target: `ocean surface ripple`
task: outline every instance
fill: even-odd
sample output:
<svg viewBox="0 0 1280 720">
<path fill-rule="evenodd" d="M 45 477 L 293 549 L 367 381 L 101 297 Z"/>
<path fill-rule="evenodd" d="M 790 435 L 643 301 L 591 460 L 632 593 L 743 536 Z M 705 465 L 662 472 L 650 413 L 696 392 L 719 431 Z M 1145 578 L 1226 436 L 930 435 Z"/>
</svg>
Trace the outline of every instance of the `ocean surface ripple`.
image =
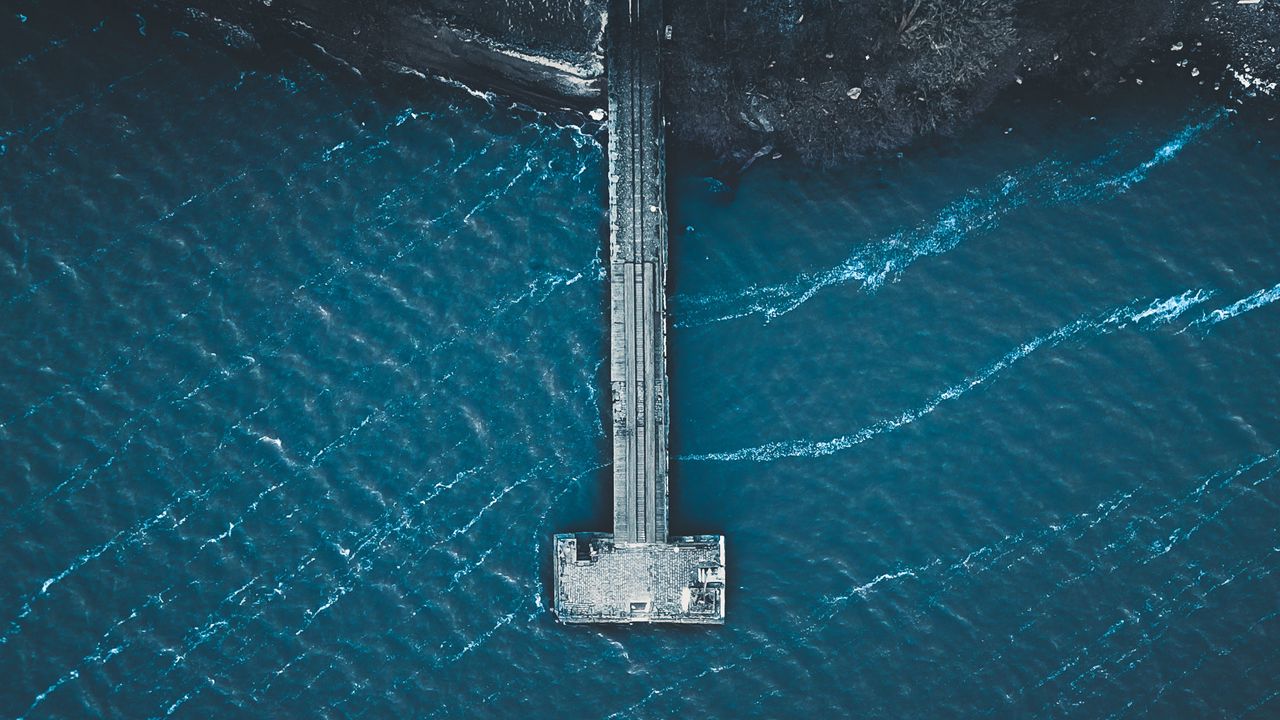
<svg viewBox="0 0 1280 720">
<path fill-rule="evenodd" d="M 258 49 L 246 31 L 212 17 L 173 19 L 76 2 L 26 4 L 0 18 L 0 81 L 14 101 L 0 107 L 0 437 L 6 470 L 0 488 L 0 717 L 753 717 L 1273 717 L 1280 706 L 1280 482 L 1280 204 L 1280 135 L 1266 117 L 1158 80 L 1104 97 L 1007 97 L 964 137 L 823 175 L 783 161 L 759 164 L 730 191 L 696 157 L 673 156 L 672 319 L 673 531 L 725 533 L 733 584 L 724 628 L 563 628 L 549 614 L 551 533 L 608 528 L 608 443 L 602 135 L 476 89 L 411 73 L 369 79 L 313 47 Z"/>
</svg>

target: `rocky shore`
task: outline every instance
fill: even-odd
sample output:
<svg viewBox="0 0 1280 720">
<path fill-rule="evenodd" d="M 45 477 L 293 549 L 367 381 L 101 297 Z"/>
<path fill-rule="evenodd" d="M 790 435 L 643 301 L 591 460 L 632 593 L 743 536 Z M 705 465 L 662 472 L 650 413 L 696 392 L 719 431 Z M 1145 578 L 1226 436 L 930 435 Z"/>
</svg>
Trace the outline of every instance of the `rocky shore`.
<svg viewBox="0 0 1280 720">
<path fill-rule="evenodd" d="M 462 0 L 374 0 L 356 3 L 339 0 L 188 0 L 179 4 L 163 0 L 146 0 L 153 9 L 181 14 L 196 23 L 242 29 L 253 38 L 268 38 L 285 33 L 312 45 L 363 73 L 384 71 L 444 76 L 481 89 L 499 91 L 535 105 L 590 110 L 602 105 L 604 76 L 602 40 L 606 13 L 604 0 L 485 0 L 479 3 Z"/>
<path fill-rule="evenodd" d="M 665 4 L 672 37 L 666 44 L 664 91 L 673 139 L 745 167 L 755 158 L 785 152 L 813 165 L 834 165 L 859 157 L 895 151 L 919 138 L 954 132 L 967 124 L 1002 92 L 1029 82 L 1102 92 L 1140 85 L 1156 72 L 1184 76 L 1189 88 L 1216 93 L 1224 104 L 1280 94 L 1280 0 L 876 0 L 682 0 Z M 374 0 L 358 3 L 327 0 L 143 0 L 151 6 L 201 21 L 233 24 L 260 38 L 286 32 L 361 70 L 442 75 L 480 89 L 496 90 L 537 106 L 593 111 L 603 107 L 604 57 L 602 45 L 607 3 L 603 0 Z"/>
<path fill-rule="evenodd" d="M 835 165 L 856 157 L 895 151 L 919 138 L 949 134 L 964 127 L 1000 94 L 1021 86 L 1105 93 L 1149 83 L 1156 74 L 1182 77 L 1189 91 L 1215 94 L 1218 102 L 1233 103 L 1273 93 L 1280 76 L 1280 0 L 1069 0 L 860 0 L 838 3 L 821 0 L 686 0 L 670 7 L 677 42 L 668 65 L 667 92 L 670 126 L 677 139 L 746 161 L 762 149 L 774 147 L 815 165 Z"/>
</svg>

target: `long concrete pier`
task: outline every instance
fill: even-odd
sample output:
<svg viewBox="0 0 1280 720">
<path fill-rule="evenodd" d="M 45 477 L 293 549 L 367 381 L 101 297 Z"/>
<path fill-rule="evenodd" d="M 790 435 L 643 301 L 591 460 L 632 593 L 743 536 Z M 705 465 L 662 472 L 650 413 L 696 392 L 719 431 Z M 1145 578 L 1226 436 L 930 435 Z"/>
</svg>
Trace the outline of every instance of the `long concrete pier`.
<svg viewBox="0 0 1280 720">
<path fill-rule="evenodd" d="M 725 606 L 724 545 L 722 536 L 668 537 L 668 386 L 666 368 L 666 316 L 667 221 L 664 137 L 660 81 L 661 48 L 668 31 L 663 21 L 661 0 L 614 0 L 610 7 L 606 37 L 610 227 L 610 377 L 613 424 L 613 533 L 558 534 L 555 538 L 555 614 L 563 622 L 646 622 L 723 623 Z"/>
<path fill-rule="evenodd" d="M 667 409 L 665 272 L 667 264 L 667 218 L 663 137 L 659 79 L 659 32 L 663 31 L 660 2 L 633 0 L 626 4 L 633 16 L 622 18 L 618 7 L 610 15 L 607 75 L 609 115 L 608 160 L 610 196 L 611 380 L 614 436 L 614 536 L 627 542 L 664 542 L 667 534 Z"/>
</svg>

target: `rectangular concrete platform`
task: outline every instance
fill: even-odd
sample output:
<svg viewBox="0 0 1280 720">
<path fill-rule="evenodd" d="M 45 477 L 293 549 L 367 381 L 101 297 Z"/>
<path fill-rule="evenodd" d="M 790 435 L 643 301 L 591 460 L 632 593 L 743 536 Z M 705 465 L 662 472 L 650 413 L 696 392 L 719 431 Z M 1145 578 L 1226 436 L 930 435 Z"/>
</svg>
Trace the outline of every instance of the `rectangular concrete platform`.
<svg viewBox="0 0 1280 720">
<path fill-rule="evenodd" d="M 555 611 L 559 620 L 568 623 L 676 623 L 723 624 L 725 615 L 724 543 L 721 536 L 672 537 L 665 543 L 620 543 L 607 533 L 578 533 L 555 535 Z"/>
</svg>

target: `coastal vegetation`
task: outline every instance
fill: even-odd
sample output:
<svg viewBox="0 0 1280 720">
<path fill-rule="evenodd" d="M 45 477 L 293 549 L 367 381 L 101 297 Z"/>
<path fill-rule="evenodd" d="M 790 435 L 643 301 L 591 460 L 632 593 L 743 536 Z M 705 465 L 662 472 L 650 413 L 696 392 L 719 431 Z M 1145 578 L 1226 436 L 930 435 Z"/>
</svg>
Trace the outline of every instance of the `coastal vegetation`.
<svg viewBox="0 0 1280 720">
<path fill-rule="evenodd" d="M 1219 91 L 1252 94 L 1273 92 L 1280 73 L 1280 2 L 1242 3 L 1232 0 L 754 0 L 685 0 L 667 5 L 673 31 L 665 77 L 672 131 L 678 139 L 722 156 L 743 159 L 777 148 L 816 165 L 833 165 L 855 157 L 895 150 L 919 137 L 957 130 L 990 104 L 1001 90 L 1026 82 L 1047 80 L 1101 92 L 1136 81 L 1151 62 L 1161 63 Z"/>
<path fill-rule="evenodd" d="M 672 37 L 665 45 L 663 91 L 672 139 L 741 167 L 766 154 L 785 153 L 817 166 L 836 165 L 853 158 L 896 151 L 919 138 L 949 134 L 965 126 L 1001 93 L 1021 85 L 1108 92 L 1140 85 L 1157 73 L 1180 74 L 1190 86 L 1219 94 L 1223 102 L 1245 101 L 1247 95 L 1280 97 L 1280 0 L 669 0 L 664 6 Z M 599 108 L 603 83 L 602 29 L 608 0 L 373 0 L 356 4 L 333 0 L 187 0 L 143 0 L 145 4 L 197 17 L 224 19 L 242 25 L 261 39 L 282 30 L 366 70 L 434 72 L 480 87 L 510 93 L 535 105 L 557 103 L 588 111 Z"/>
</svg>

